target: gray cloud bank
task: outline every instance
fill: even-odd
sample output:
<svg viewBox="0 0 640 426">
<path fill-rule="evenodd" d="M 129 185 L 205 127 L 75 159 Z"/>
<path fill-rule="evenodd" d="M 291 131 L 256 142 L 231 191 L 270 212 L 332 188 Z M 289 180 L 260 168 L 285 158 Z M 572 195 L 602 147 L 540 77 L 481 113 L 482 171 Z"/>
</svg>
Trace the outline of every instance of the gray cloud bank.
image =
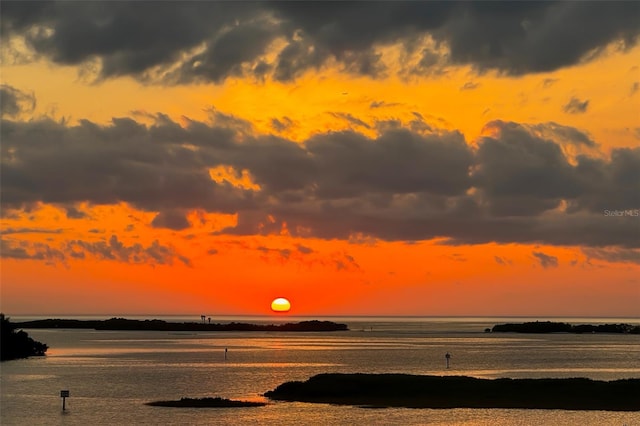
<svg viewBox="0 0 640 426">
<path fill-rule="evenodd" d="M 471 64 L 479 71 L 492 70 L 511 75 L 551 71 L 595 57 L 611 42 L 618 41 L 623 48 L 629 48 L 638 42 L 640 3 L 630 1 L 546 2 L 171 2 L 3 2 L 1 19 L 2 37 L 7 41 L 20 36 L 37 56 L 43 56 L 58 64 L 75 65 L 99 61 L 99 77 L 106 78 L 128 75 L 144 80 L 170 83 L 219 82 L 230 76 L 252 75 L 261 79 L 268 75 L 279 81 L 289 81 L 308 69 L 318 69 L 331 60 L 337 61 L 345 72 L 376 77 L 386 73 L 375 47 L 393 44 L 403 44 L 406 53 L 416 53 L 420 58 L 408 73 L 429 75 L 442 64 Z M 266 60 L 265 53 L 276 40 L 281 46 L 274 60 Z M 14 51 L 10 54 L 24 61 L 33 56 Z M 434 41 L 430 47 L 421 43 L 426 37 Z"/>
<path fill-rule="evenodd" d="M 95 205 L 125 202 L 143 211 L 158 212 L 151 225 L 180 231 L 190 226 L 185 213 L 194 210 L 238 214 L 237 226 L 220 231 L 224 234 L 249 235 L 280 233 L 285 227 L 293 236 L 361 240 L 371 237 L 391 241 L 415 241 L 442 237 L 445 244 L 528 243 L 628 248 L 640 248 L 640 217 L 604 215 L 604 211 L 640 209 L 640 148 L 616 148 L 607 156 L 597 151 L 597 144 L 579 130 L 554 123 L 529 125 L 498 121 L 487 123 L 495 135 L 482 137 L 473 148 L 458 131 L 416 130 L 404 127 L 382 128 L 373 139 L 355 131 L 333 132 L 315 135 L 300 143 L 276 136 L 253 134 L 242 120 L 216 112 L 211 123 L 192 121 L 182 126 L 163 115 L 157 114 L 155 124 L 145 125 L 128 118 L 119 118 L 104 126 L 85 120 L 74 126 L 46 119 L 25 121 L 3 120 L 0 130 L 2 198 L 3 214 L 32 209 L 38 202 L 55 204 L 67 209 L 83 201 Z M 210 169 L 220 166 L 232 169 L 238 178 L 247 173 L 260 188 L 255 190 L 212 179 Z M 568 154 L 581 147 L 584 153 Z"/>
<path fill-rule="evenodd" d="M 63 263 L 70 259 L 83 259 L 91 257 L 101 260 L 108 260 L 136 264 L 161 265 L 172 265 L 176 260 L 190 267 L 189 259 L 180 255 L 171 247 L 161 245 L 157 240 L 146 247 L 138 243 L 128 246 L 119 241 L 116 235 L 112 235 L 108 241 L 101 241 L 89 242 L 82 240 L 70 240 L 57 247 L 44 243 L 37 243 L 25 241 L 12 241 L 8 239 L 0 239 L 0 251 L 4 259 L 33 260 L 41 260 L 50 264 Z"/>
<path fill-rule="evenodd" d="M 17 116 L 23 112 L 30 112 L 34 110 L 36 105 L 36 100 L 35 95 L 26 93 L 6 84 L 2 84 L 0 87 L 0 114 L 3 116 Z"/>
</svg>

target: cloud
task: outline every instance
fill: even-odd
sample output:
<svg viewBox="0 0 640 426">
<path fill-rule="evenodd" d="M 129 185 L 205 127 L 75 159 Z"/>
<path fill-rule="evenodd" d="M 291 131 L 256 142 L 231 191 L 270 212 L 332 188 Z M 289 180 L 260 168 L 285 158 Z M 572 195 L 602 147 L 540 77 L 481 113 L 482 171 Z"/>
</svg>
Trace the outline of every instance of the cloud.
<svg viewBox="0 0 640 426">
<path fill-rule="evenodd" d="M 271 119 L 271 127 L 278 132 L 281 132 L 286 130 L 291 127 L 293 123 L 291 119 L 285 116 L 280 119 L 274 118 Z"/>
<path fill-rule="evenodd" d="M 60 228 L 56 229 L 36 228 L 6 228 L 0 230 L 0 235 L 20 234 L 31 233 L 55 234 L 60 234 L 64 232 L 64 230 Z"/>
<path fill-rule="evenodd" d="M 640 82 L 634 82 L 631 87 L 630 92 L 630 96 L 632 96 L 640 90 Z"/>
<path fill-rule="evenodd" d="M 23 112 L 32 112 L 36 106 L 36 99 L 34 94 L 29 94 L 6 84 L 2 84 L 0 87 L 0 114 L 3 116 L 16 116 Z"/>
<path fill-rule="evenodd" d="M 308 247 L 298 244 L 296 247 L 299 252 L 303 254 L 310 254 L 314 252 L 314 250 L 309 247 Z"/>
<path fill-rule="evenodd" d="M 363 127 L 367 129 L 371 129 L 371 126 L 365 122 L 349 113 L 339 112 L 330 112 L 329 114 L 336 118 L 346 121 L 353 125 L 357 127 Z"/>
<path fill-rule="evenodd" d="M 468 81 L 470 82 L 466 82 L 460 89 L 462 91 L 473 90 L 479 87 L 480 85 L 480 83 L 474 82 Z"/>
<path fill-rule="evenodd" d="M 540 252 L 534 252 L 536 251 L 532 252 L 533 256 L 536 257 L 542 267 L 546 269 L 547 268 L 553 268 L 558 266 L 558 261 L 557 257 L 549 255 L 544 254 L 546 253 Z"/>
<path fill-rule="evenodd" d="M 549 122 L 541 124 L 527 126 L 532 130 L 542 137 L 549 138 L 560 143 L 567 143 L 576 146 L 583 146 L 589 148 L 595 148 L 597 145 L 588 134 L 573 127 L 563 125 L 553 122 Z"/>
<path fill-rule="evenodd" d="M 4 239 L 0 239 L 0 257 L 4 259 L 27 260 L 33 260 L 44 261 L 46 264 L 53 265 L 60 262 L 64 262 L 67 256 L 60 250 L 53 248 L 47 244 L 43 243 L 35 243 L 23 241 L 11 241 Z"/>
<path fill-rule="evenodd" d="M 619 249 L 611 248 L 606 249 L 600 248 L 583 248 L 582 251 L 588 258 L 592 258 L 609 262 L 620 263 L 629 263 L 640 264 L 640 250 Z"/>
<path fill-rule="evenodd" d="M 69 206 L 65 208 L 66 212 L 66 217 L 70 219 L 83 219 L 89 217 L 86 213 L 72 206 Z"/>
<path fill-rule="evenodd" d="M 26 121 L 3 120 L 0 133 L 2 139 L 0 177 L 3 184 L 3 211 L 30 210 L 40 203 L 62 205 L 104 205 L 124 202 L 139 210 L 156 213 L 152 226 L 181 230 L 189 226 L 185 213 L 196 210 L 237 215 L 237 224 L 216 234 L 245 235 L 279 234 L 285 230 L 292 236 L 355 241 L 416 241 L 440 238 L 447 244 L 530 243 L 600 247 L 639 248 L 640 230 L 634 217 L 618 218 L 604 216 L 604 209 L 634 209 L 640 207 L 640 148 L 613 148 L 608 155 L 597 150 L 599 145 L 581 130 L 553 123 L 523 124 L 493 120 L 473 146 L 459 132 L 405 128 L 402 123 L 381 129 L 372 137 L 353 130 L 315 134 L 300 142 L 248 130 L 242 120 L 222 114 L 212 123 L 187 120 L 182 126 L 159 114 L 154 124 L 142 124 L 130 119 L 113 119 L 110 124 L 101 125 L 85 120 L 74 126 L 45 119 Z M 209 171 L 221 167 L 252 182 L 250 186 L 213 179 Z M 567 146 L 584 149 L 570 157 Z M 300 250 L 291 248 L 292 256 Z"/>
<path fill-rule="evenodd" d="M 23 39 L 32 52 L 23 52 L 24 59 L 44 57 L 58 64 L 81 66 L 91 63 L 97 66 L 100 79 L 129 75 L 147 82 L 178 84 L 198 82 L 220 82 L 232 76 L 252 76 L 262 81 L 267 74 L 277 81 L 291 81 L 307 70 L 318 70 L 334 61 L 343 72 L 380 78 L 389 72 L 378 48 L 391 45 L 402 46 L 404 58 L 418 52 L 421 59 L 411 72 L 426 75 L 440 72 L 445 65 L 471 65 L 480 72 L 495 70 L 502 74 L 517 75 L 551 71 L 596 58 L 610 43 L 617 42 L 625 48 L 636 45 L 640 30 L 637 21 L 640 8 L 637 2 L 614 2 L 603 7 L 601 2 L 394 2 L 337 2 L 330 4 L 306 2 L 129 2 L 114 3 L 97 1 L 88 3 L 65 2 L 32 3 L 10 2 L 3 6 L 1 26 L 3 40 Z M 424 47 L 424 39 L 429 39 L 445 53 Z"/>
<path fill-rule="evenodd" d="M 369 106 L 372 109 L 381 108 L 392 107 L 400 105 L 401 104 L 396 102 L 376 101 L 372 101 Z"/>
<path fill-rule="evenodd" d="M 186 217 L 185 213 L 172 210 L 167 211 L 163 211 L 157 214 L 151 222 L 151 226 L 155 228 L 166 228 L 171 229 L 177 231 L 183 230 L 189 228 L 191 225 Z"/>
<path fill-rule="evenodd" d="M 589 104 L 589 100 L 581 101 L 578 98 L 572 97 L 568 103 L 563 106 L 563 111 L 570 114 L 578 114 L 586 112 Z"/>
<path fill-rule="evenodd" d="M 189 259 L 177 253 L 173 248 L 161 245 L 157 240 L 145 247 L 141 244 L 137 243 L 128 246 L 120 241 L 116 235 L 112 235 L 108 241 L 100 241 L 90 242 L 82 240 L 68 240 L 63 246 L 64 253 L 84 253 L 100 260 L 107 260 L 133 264 L 172 265 L 176 259 L 187 266 L 191 265 Z"/>
</svg>

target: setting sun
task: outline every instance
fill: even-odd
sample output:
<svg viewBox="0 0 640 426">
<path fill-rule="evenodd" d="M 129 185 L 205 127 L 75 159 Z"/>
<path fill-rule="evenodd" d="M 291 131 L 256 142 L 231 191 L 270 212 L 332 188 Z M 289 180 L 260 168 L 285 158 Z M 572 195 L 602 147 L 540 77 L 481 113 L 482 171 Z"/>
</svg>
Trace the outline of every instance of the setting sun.
<svg viewBox="0 0 640 426">
<path fill-rule="evenodd" d="M 287 312 L 290 310 L 291 306 L 290 302 L 285 298 L 277 298 L 272 301 L 271 305 L 271 309 L 275 312 Z"/>
</svg>

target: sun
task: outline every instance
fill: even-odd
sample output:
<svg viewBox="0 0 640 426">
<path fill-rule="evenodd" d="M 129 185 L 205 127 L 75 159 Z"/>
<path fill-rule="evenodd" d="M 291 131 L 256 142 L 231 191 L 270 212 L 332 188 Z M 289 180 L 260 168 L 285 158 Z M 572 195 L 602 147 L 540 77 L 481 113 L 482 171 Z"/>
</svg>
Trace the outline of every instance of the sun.
<svg viewBox="0 0 640 426">
<path fill-rule="evenodd" d="M 277 312 L 287 312 L 290 310 L 291 306 L 290 301 L 285 298 L 280 297 L 275 299 L 271 302 L 271 307 L 272 311 Z"/>
</svg>

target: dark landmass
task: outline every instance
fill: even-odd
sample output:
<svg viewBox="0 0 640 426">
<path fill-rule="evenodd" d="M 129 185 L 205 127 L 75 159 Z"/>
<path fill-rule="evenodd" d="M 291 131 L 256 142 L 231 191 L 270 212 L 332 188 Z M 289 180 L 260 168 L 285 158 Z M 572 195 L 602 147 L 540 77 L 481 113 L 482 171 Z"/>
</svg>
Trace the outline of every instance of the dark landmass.
<svg viewBox="0 0 640 426">
<path fill-rule="evenodd" d="M 276 325 L 263 325 L 233 322 L 226 324 L 218 324 L 190 322 L 178 323 L 168 322 L 161 320 L 135 320 L 120 318 L 112 318 L 107 320 L 89 320 L 55 319 L 40 320 L 17 323 L 21 328 L 46 328 L 113 330 L 126 330 L 175 331 L 279 331 L 306 332 L 339 331 L 348 330 L 347 325 L 328 321 L 320 321 L 316 320 Z"/>
<path fill-rule="evenodd" d="M 46 344 L 34 340 L 25 332 L 21 330 L 17 331 L 18 325 L 10 322 L 8 318 L 5 318 L 4 314 L 0 314 L 1 325 L 0 348 L 0 361 L 5 361 L 9 360 L 25 358 L 33 356 L 44 356 L 48 348 Z"/>
<path fill-rule="evenodd" d="M 537 322 L 516 323 L 502 324 L 496 325 L 492 328 L 491 332 L 506 332 L 529 333 L 552 333 L 556 332 L 575 333 L 609 333 L 632 334 L 640 334 L 640 326 L 635 326 L 628 324 L 612 324 L 590 325 L 587 324 L 573 325 L 567 323 L 544 321 L 545 322 L 535 321 Z"/>
<path fill-rule="evenodd" d="M 149 402 L 145 404 L 151 406 L 172 407 L 195 408 L 213 408 L 236 407 L 257 407 L 266 405 L 266 403 L 249 401 L 242 401 L 225 399 L 218 397 L 214 398 L 210 397 L 204 398 L 181 398 L 180 400 L 168 401 L 161 401 Z"/>
<path fill-rule="evenodd" d="M 426 376 L 399 374 L 342 374 L 332 373 L 316 375 L 304 382 L 287 382 L 264 394 L 268 398 L 278 400 L 364 406 L 369 408 L 386 407 L 431 408 L 507 408 L 632 411 L 640 411 L 640 379 L 627 379 L 608 382 L 579 378 L 557 379 L 483 379 L 461 376 Z"/>
</svg>

